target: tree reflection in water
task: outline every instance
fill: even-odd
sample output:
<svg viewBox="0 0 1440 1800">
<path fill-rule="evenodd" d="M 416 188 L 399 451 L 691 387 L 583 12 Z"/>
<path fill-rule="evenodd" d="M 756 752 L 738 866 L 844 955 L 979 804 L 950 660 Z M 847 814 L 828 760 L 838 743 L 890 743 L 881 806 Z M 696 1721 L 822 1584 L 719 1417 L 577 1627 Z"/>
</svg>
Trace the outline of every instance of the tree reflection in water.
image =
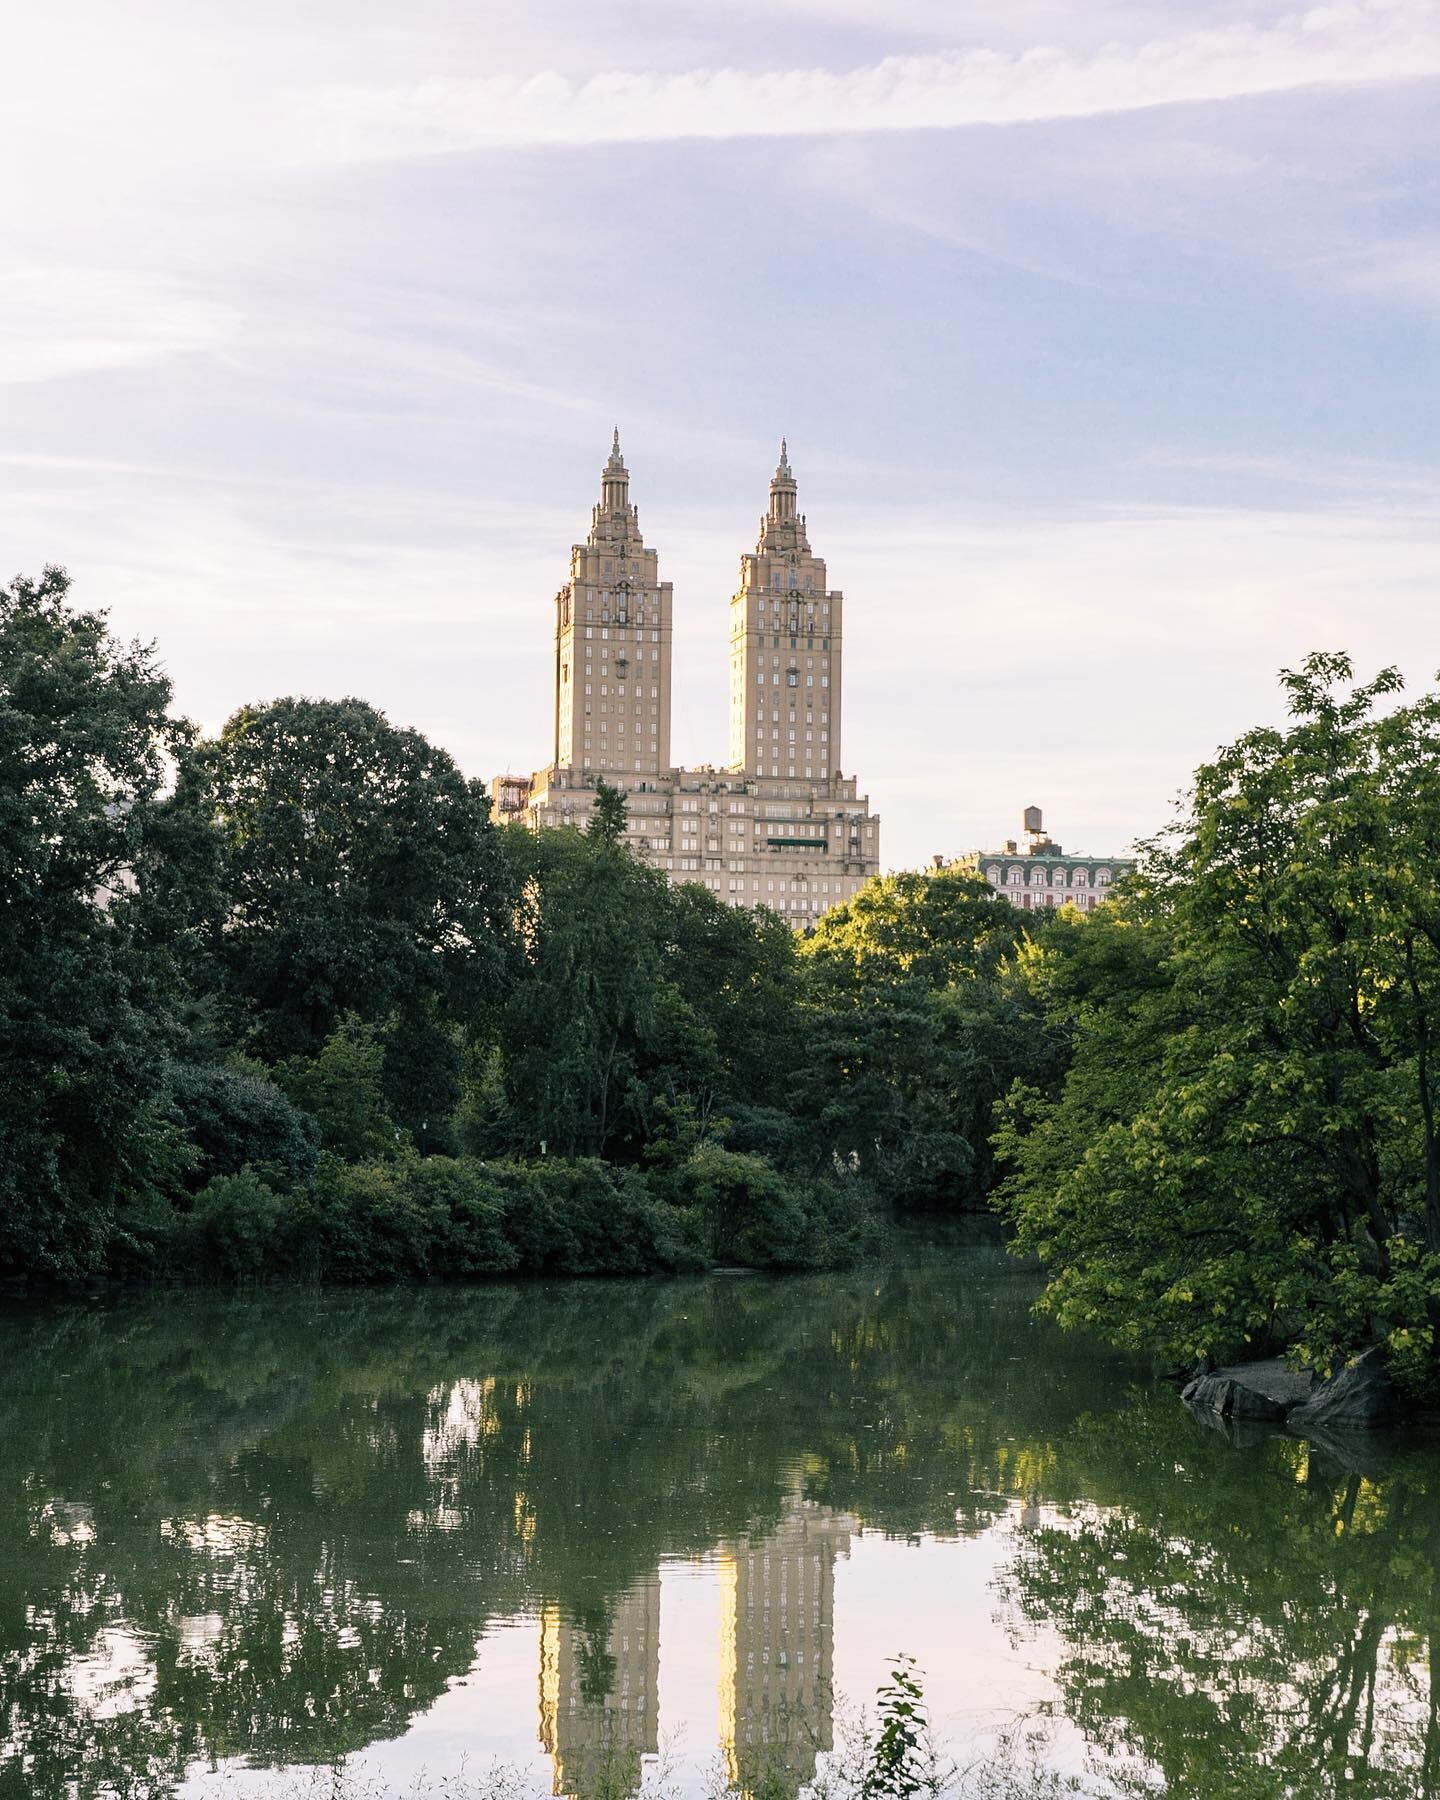
<svg viewBox="0 0 1440 1800">
<path fill-rule="evenodd" d="M 705 1555 L 731 1587 L 718 1729 L 741 1776 L 747 1755 L 776 1758 L 798 1786 L 829 1743 L 833 1570 L 854 1531 L 954 1537 L 1000 1528 L 1015 1542 L 997 1601 L 1020 1633 L 1038 1622 L 1061 1633 L 1060 1693 L 1108 1769 L 1158 1768 L 1181 1794 L 1322 1793 L 1348 1771 L 1347 1794 L 1440 1794 L 1428 1673 L 1436 1618 L 1439 1459 L 1428 1449 L 1348 1459 L 1277 1436 L 1245 1448 L 1206 1433 L 1140 1369 L 1056 1336 L 1027 1316 L 1032 1283 L 992 1252 L 923 1249 L 879 1268 L 810 1279 L 506 1286 L 385 1293 L 167 1297 L 100 1309 L 50 1308 L 0 1325 L 0 1794 L 167 1794 L 191 1770 L 236 1757 L 265 1768 L 320 1763 L 403 1734 L 470 1667 L 487 1628 L 520 1615 L 537 1619 L 538 1733 L 560 1770 L 652 1753 L 658 1741 L 659 1563 Z"/>
</svg>

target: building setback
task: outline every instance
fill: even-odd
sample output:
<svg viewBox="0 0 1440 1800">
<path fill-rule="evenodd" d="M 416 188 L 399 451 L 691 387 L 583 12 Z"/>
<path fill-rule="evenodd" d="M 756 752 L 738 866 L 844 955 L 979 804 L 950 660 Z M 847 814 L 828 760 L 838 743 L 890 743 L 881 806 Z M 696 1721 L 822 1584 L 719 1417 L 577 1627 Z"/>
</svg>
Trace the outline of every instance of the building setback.
<svg viewBox="0 0 1440 1800">
<path fill-rule="evenodd" d="M 800 929 L 854 894 L 879 868 L 879 822 L 841 766 L 843 594 L 827 588 L 826 564 L 812 552 L 784 442 L 754 552 L 741 556 L 739 589 L 731 599 L 729 753 L 725 767 L 678 768 L 670 760 L 673 592 L 660 577 L 657 552 L 644 544 L 616 432 L 586 541 L 572 548 L 568 580 L 555 597 L 553 759 L 532 777 L 496 776 L 492 789 L 496 818 L 539 827 L 588 824 L 600 779 L 627 795 L 629 846 L 674 882 L 698 882 L 735 907 L 768 907 Z"/>
<path fill-rule="evenodd" d="M 1024 847 L 1011 840 L 999 852 L 971 852 L 957 859 L 955 866 L 975 870 L 1015 906 L 1030 909 L 1071 905 L 1087 912 L 1106 900 L 1111 882 L 1135 871 L 1135 859 L 1125 858 L 1068 855 L 1044 833 L 1041 809 L 1032 805 L 1024 811 Z"/>
</svg>

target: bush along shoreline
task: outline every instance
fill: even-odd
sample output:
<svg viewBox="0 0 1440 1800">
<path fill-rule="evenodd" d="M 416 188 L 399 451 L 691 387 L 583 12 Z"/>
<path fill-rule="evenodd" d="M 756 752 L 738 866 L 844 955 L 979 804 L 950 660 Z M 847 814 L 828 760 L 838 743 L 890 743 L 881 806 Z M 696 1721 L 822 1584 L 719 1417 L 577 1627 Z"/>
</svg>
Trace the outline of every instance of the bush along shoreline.
<svg viewBox="0 0 1440 1800">
<path fill-rule="evenodd" d="M 372 1283 L 516 1276 L 620 1276 L 696 1272 L 722 1265 L 793 1271 L 841 1266 L 878 1245 L 881 1232 L 866 1194 L 841 1181 L 800 1188 L 755 1158 L 710 1145 L 662 1177 L 584 1157 L 526 1162 L 406 1153 L 384 1161 L 349 1163 L 323 1150 L 307 1185 L 289 1190 L 271 1185 L 272 1171 L 247 1165 L 235 1174 L 213 1174 L 186 1210 L 172 1207 L 136 1224 L 123 1273 L 225 1282 L 280 1278 L 311 1282 Z"/>
</svg>

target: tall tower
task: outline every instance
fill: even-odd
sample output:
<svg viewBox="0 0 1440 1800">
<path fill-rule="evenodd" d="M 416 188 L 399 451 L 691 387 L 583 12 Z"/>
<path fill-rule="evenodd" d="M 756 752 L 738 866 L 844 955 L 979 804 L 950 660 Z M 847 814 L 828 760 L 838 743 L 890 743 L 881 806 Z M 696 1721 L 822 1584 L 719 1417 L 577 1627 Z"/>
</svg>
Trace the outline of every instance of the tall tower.
<svg viewBox="0 0 1440 1800">
<path fill-rule="evenodd" d="M 569 583 L 556 595 L 554 766 L 605 776 L 617 785 L 654 776 L 670 767 L 672 608 L 672 585 L 659 580 L 657 552 L 644 546 L 635 507 L 629 502 L 629 475 L 620 450 L 617 427 L 601 479 L 601 494 L 586 542 L 573 546 Z"/>
<path fill-rule="evenodd" d="M 852 775 L 841 775 L 843 597 L 826 586 L 826 565 L 811 550 L 784 441 L 754 551 L 742 557 L 739 589 L 731 600 L 729 759 L 725 767 L 671 765 L 672 590 L 642 539 L 616 431 L 587 540 L 572 549 L 570 580 L 556 597 L 554 749 L 550 764 L 522 781 L 509 774 L 495 777 L 495 817 L 539 828 L 588 825 L 601 778 L 627 795 L 626 845 L 677 884 L 696 883 L 734 907 L 767 908 L 798 928 L 808 927 L 830 908 L 851 898 L 879 869 L 879 823 Z"/>
<path fill-rule="evenodd" d="M 841 688 L 843 595 L 827 590 L 825 562 L 811 553 L 804 515 L 797 512 L 797 488 L 784 440 L 770 486 L 768 511 L 761 520 L 756 552 L 741 557 L 740 587 L 731 600 L 730 767 L 753 776 L 819 782 L 838 775 L 841 769 Z"/>
</svg>

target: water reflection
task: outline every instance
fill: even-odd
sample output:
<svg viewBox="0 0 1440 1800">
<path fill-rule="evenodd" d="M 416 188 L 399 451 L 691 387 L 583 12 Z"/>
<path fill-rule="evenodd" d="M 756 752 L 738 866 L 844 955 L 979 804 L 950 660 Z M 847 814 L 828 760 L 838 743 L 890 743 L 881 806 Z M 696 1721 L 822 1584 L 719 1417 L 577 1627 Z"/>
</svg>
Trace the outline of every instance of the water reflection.
<svg viewBox="0 0 1440 1800">
<path fill-rule="evenodd" d="M 594 1791 L 603 1775 L 622 1781 L 632 1790 L 638 1789 L 644 1757 L 659 1752 L 660 1582 L 657 1574 L 640 1579 L 614 1603 L 606 1632 L 562 1617 L 557 1606 L 547 1606 L 541 1619 L 540 1738 L 554 1765 L 554 1794 Z"/>
<path fill-rule="evenodd" d="M 942 1715 L 958 1713 L 1008 1640 L 1074 1725 L 1113 1788 L 1163 1775 L 1180 1794 L 1440 1794 L 1440 1740 L 1431 1667 L 1440 1623 L 1440 1460 L 1420 1445 L 1385 1454 L 1270 1435 L 1242 1445 L 1205 1431 L 1136 1367 L 1055 1338 L 1028 1316 L 1029 1282 L 992 1253 L 928 1251 L 875 1271 L 812 1280 L 537 1286 L 392 1294 L 163 1299 L 102 1310 L 54 1309 L 0 1321 L 0 1789 L 30 1796 L 176 1793 L 197 1770 L 307 1766 L 407 1738 L 468 1676 L 483 1697 L 497 1628 L 529 1621 L 528 1696 L 505 1721 L 507 1751 L 544 1756 L 557 1795 L 606 1775 L 622 1790 L 683 1721 L 697 1753 L 745 1784 L 761 1766 L 802 1787 L 831 1748 L 842 1651 L 871 1679 L 853 1639 L 880 1610 L 887 1640 L 863 1651 L 920 1650 Z M 675 1687 L 670 1650 L 686 1634 L 664 1572 L 700 1565 L 717 1614 L 703 1657 L 704 1714 Z M 888 1601 L 861 1552 L 883 1538 L 931 1571 L 915 1602 Z M 965 1559 L 986 1571 L 962 1632 L 950 1615 Z"/>
<path fill-rule="evenodd" d="M 778 1527 L 761 1537 L 744 1539 L 724 1549 L 721 1556 L 720 1740 L 728 1778 L 737 1785 L 750 1785 L 760 1773 L 783 1773 L 797 1787 L 814 1777 L 819 1752 L 833 1748 L 835 1560 L 847 1554 L 855 1520 L 828 1507 L 809 1505 L 797 1494 L 790 1497 Z"/>
</svg>

